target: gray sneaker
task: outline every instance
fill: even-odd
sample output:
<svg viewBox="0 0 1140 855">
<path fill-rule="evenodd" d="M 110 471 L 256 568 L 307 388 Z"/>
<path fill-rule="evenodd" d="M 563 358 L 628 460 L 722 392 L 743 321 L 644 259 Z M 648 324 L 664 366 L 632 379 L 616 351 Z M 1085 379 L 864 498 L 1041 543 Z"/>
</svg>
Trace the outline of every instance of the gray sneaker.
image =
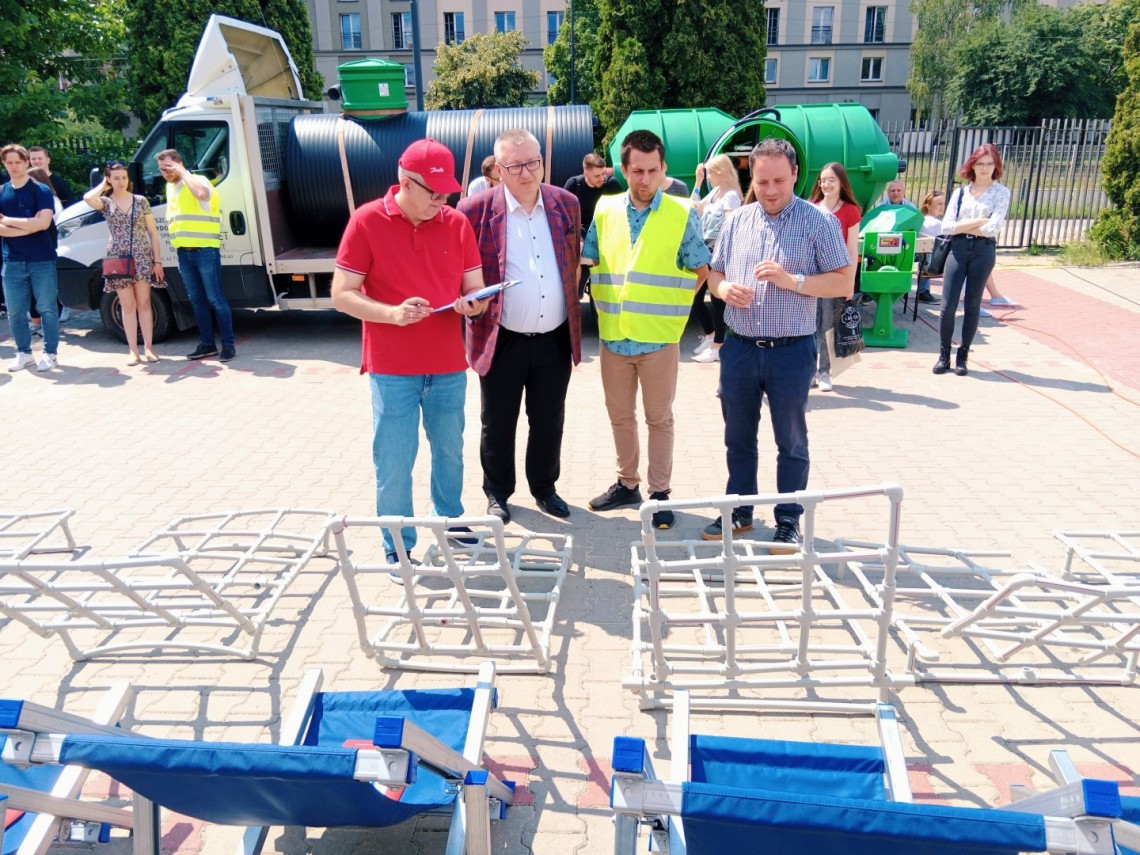
<svg viewBox="0 0 1140 855">
<path fill-rule="evenodd" d="M 640 505 L 643 500 L 639 487 L 629 488 L 625 487 L 620 481 L 617 481 L 603 493 L 590 501 L 589 508 L 594 511 L 606 511 L 620 508 Z"/>
<path fill-rule="evenodd" d="M 777 520 L 777 527 L 773 539 L 773 543 L 786 545 L 779 548 L 774 546 L 769 549 L 769 554 L 794 554 L 799 551 L 800 542 L 800 533 L 797 519 L 785 517 Z"/>
</svg>

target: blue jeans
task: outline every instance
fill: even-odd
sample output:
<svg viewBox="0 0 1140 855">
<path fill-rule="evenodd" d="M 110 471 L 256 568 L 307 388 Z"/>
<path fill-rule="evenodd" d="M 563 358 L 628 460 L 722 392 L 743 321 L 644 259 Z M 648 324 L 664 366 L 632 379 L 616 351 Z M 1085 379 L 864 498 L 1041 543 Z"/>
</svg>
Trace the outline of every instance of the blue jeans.
<svg viewBox="0 0 1140 855">
<path fill-rule="evenodd" d="M 729 333 L 720 354 L 720 397 L 725 426 L 725 441 L 728 473 L 727 494 L 757 494 L 758 436 L 763 396 L 767 394 L 773 433 L 777 448 L 776 480 L 778 493 L 789 493 L 805 489 L 808 482 L 809 458 L 806 410 L 811 380 L 816 370 L 817 351 L 814 335 L 809 335 L 790 345 L 766 350 L 746 343 Z M 775 518 L 797 518 L 804 512 L 800 504 L 776 504 Z M 751 519 L 753 506 L 742 506 L 736 510 L 738 515 Z"/>
<path fill-rule="evenodd" d="M 4 261 L 3 266 L 3 287 L 9 322 L 17 351 L 31 354 L 31 332 L 28 318 L 33 293 L 41 316 L 45 353 L 54 355 L 58 353 L 59 336 L 58 295 L 56 267 L 56 261 L 26 262 Z"/>
<path fill-rule="evenodd" d="M 948 350 L 952 345 L 956 313 L 963 286 L 965 286 L 965 302 L 961 341 L 962 346 L 967 349 L 971 346 L 979 324 L 980 309 L 985 283 L 994 268 L 996 259 L 996 246 L 994 241 L 960 237 L 952 239 L 944 270 L 940 324 L 940 343 L 942 348 Z"/>
<path fill-rule="evenodd" d="M 220 249 L 211 247 L 183 248 L 177 250 L 179 272 L 187 291 L 200 333 L 200 344 L 211 348 L 215 346 L 213 320 L 214 315 L 217 319 L 218 330 L 223 348 L 234 348 L 234 340 L 231 310 L 222 291 Z"/>
<path fill-rule="evenodd" d="M 374 428 L 373 457 L 376 475 L 376 507 L 378 515 L 413 516 L 412 472 L 418 449 L 420 414 L 422 409 L 424 429 L 431 449 L 431 515 L 453 517 L 463 515 L 461 496 L 463 483 L 462 437 L 465 423 L 466 371 L 429 375 L 400 375 L 370 374 Z M 406 550 L 411 550 L 416 542 L 415 528 L 403 527 L 400 534 Z M 394 552 L 395 548 L 390 532 L 383 530 L 385 552 Z"/>
</svg>

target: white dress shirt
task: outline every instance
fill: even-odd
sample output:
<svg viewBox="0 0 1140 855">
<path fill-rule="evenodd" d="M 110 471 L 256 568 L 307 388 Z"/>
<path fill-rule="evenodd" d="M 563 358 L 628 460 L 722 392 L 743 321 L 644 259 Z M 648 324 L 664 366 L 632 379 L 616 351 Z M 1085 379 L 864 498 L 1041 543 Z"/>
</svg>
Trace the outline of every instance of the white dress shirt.
<svg viewBox="0 0 1140 855">
<path fill-rule="evenodd" d="M 529 215 L 508 189 L 504 188 L 507 209 L 506 224 L 506 277 L 521 283 L 504 291 L 501 326 L 518 333 L 544 333 L 558 328 L 567 318 L 566 301 L 549 226 L 541 194 L 533 211 Z"/>
</svg>

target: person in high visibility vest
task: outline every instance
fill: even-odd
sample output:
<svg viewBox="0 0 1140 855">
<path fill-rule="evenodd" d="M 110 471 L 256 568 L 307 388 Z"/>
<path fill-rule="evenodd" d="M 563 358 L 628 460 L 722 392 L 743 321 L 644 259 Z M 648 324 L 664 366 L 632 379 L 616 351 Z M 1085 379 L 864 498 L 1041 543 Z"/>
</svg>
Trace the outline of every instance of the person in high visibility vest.
<svg viewBox="0 0 1140 855">
<path fill-rule="evenodd" d="M 700 219 L 687 200 L 665 195 L 661 188 L 666 168 L 664 144 L 656 134 L 641 129 L 629 133 L 621 144 L 621 170 L 630 188 L 626 194 L 600 198 L 583 246 L 582 263 L 593 266 L 591 291 L 598 314 L 603 388 L 617 452 L 617 481 L 588 504 L 594 512 L 641 504 L 636 393 L 640 383 L 648 435 L 648 484 L 651 501 L 669 498 L 674 437 L 672 405 L 675 394 L 679 361 L 679 345 L 695 291 L 707 277 L 710 253 L 702 238 Z M 658 510 L 653 516 L 654 527 L 670 529 L 675 521 L 671 510 Z"/>
<path fill-rule="evenodd" d="M 199 346 L 186 358 L 194 360 L 217 356 L 225 363 L 236 357 L 231 310 L 222 290 L 220 252 L 221 216 L 219 195 L 210 181 L 187 170 L 179 153 L 174 148 L 159 152 L 156 157 L 160 171 L 167 183 L 167 199 L 166 216 L 170 241 L 177 253 L 178 269 L 190 299 L 200 334 Z M 214 335 L 215 318 L 221 340 L 220 356 Z"/>
</svg>

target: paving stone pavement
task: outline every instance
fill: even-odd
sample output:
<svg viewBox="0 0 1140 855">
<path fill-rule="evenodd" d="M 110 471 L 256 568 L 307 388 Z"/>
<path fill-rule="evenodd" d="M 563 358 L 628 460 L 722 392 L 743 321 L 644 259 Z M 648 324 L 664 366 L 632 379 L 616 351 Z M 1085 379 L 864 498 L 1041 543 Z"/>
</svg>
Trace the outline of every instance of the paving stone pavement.
<svg viewBox="0 0 1140 855">
<path fill-rule="evenodd" d="M 896 482 L 905 489 L 901 532 L 905 543 L 1009 550 L 1021 561 L 1058 568 L 1063 552 L 1050 533 L 1057 528 L 1140 529 L 1140 269 L 1071 270 L 1007 265 L 996 274 L 1001 289 L 1024 305 L 981 324 L 968 377 L 934 376 L 937 312 L 923 305 L 916 324 L 896 310 L 896 324 L 912 331 L 907 349 L 866 351 L 829 394 L 812 392 L 809 417 L 813 489 Z M 0 372 L 0 408 L 7 426 L 0 477 L 0 510 L 75 508 L 74 531 L 87 556 L 115 556 L 178 514 L 268 506 L 327 508 L 355 516 L 373 513 L 368 384 L 358 373 L 359 326 L 335 313 L 287 314 L 237 312 L 238 358 L 230 364 L 184 361 L 197 338 L 186 332 L 159 346 L 161 364 L 126 368 L 125 347 L 100 330 L 96 313 L 79 314 L 65 328 L 58 372 Z M 613 846 L 607 787 L 613 736 L 643 735 L 659 765 L 668 761 L 668 714 L 644 712 L 620 682 L 630 663 L 630 543 L 639 536 L 636 509 L 597 515 L 586 504 L 614 480 L 613 445 L 602 401 L 596 329 L 588 330 L 584 359 L 570 385 L 560 493 L 573 507 L 568 522 L 541 515 L 524 490 L 512 504 L 516 527 L 573 533 L 577 549 L 552 643 L 555 666 L 550 676 L 500 676 L 501 710 L 493 717 L 487 752 L 498 770 L 521 786 L 519 802 L 493 832 L 496 853 L 599 853 Z M 271 742 L 305 669 L 324 666 L 327 687 L 338 690 L 445 685 L 446 678 L 383 669 L 361 654 L 344 585 L 329 561 L 315 561 L 282 600 L 255 662 L 150 654 L 72 663 L 59 640 L 39 637 L 10 621 L 0 621 L 0 649 L 9 694 L 85 712 L 97 705 L 99 689 L 115 679 L 130 678 L 138 692 L 125 723 L 147 734 Z M 1045 784 L 1047 751 L 1067 746 L 1082 769 L 1135 788 L 1140 761 L 1138 688 L 947 685 L 904 689 L 897 697 L 916 797 L 967 805 L 997 804 L 1014 782 Z M 692 332 L 686 335 L 676 403 L 675 499 L 723 493 L 725 471 L 715 366 L 691 362 Z M 434 818 L 383 835 L 358 831 L 274 829 L 266 851 L 290 853 L 442 853 L 446 827 Z M 790 714 L 698 714 L 696 731 L 838 741 L 875 741 L 871 719 Z M 238 832 L 168 816 L 164 829 L 164 852 L 232 852 Z M 469 512 L 483 513 L 478 456 L 478 386 L 472 373 L 467 387 L 464 500 Z M 824 518 L 823 537 L 880 537 L 878 510 L 854 508 Z M 774 448 L 765 420 L 760 435 L 762 489 L 774 490 Z M 706 519 L 684 512 L 670 538 L 696 538 Z M 414 473 L 421 511 L 427 495 L 426 453 Z M 14 351 L 6 324 L 0 336 L 0 361 L 9 362 Z"/>
</svg>

